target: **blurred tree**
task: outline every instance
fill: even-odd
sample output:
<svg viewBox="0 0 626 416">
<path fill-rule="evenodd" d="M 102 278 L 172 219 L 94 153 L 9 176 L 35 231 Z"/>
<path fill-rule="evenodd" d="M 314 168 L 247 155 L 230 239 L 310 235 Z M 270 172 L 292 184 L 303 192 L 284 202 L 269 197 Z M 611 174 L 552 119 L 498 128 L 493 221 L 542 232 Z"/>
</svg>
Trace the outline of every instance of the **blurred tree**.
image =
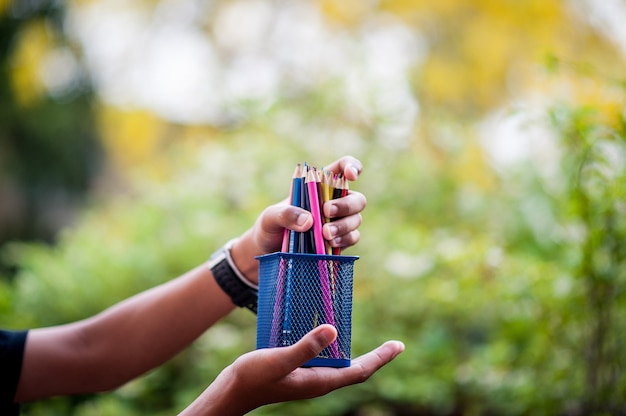
<svg viewBox="0 0 626 416">
<path fill-rule="evenodd" d="M 385 0 L 380 3 L 379 10 L 393 13 L 418 29 L 425 37 L 429 52 L 423 65 L 416 69 L 415 84 L 426 114 L 443 113 L 471 120 L 526 93 L 536 81 L 537 66 L 545 56 L 554 54 L 565 60 L 581 59 L 602 66 L 611 62 L 612 70 L 617 74 L 624 65 L 624 60 L 616 45 L 598 32 L 582 14 L 581 2 L 569 2 L 561 0 L 534 0 L 521 2 L 514 0 L 443 1 Z"/>
<path fill-rule="evenodd" d="M 624 414 L 624 397 L 626 393 L 625 356 L 626 339 L 624 335 L 626 328 L 626 222 L 624 216 L 626 209 L 624 205 L 626 177 L 626 122 L 623 111 L 626 102 L 623 81 L 610 82 L 597 76 L 592 78 L 585 74 L 585 78 L 594 86 L 592 95 L 587 94 L 577 107 L 563 105 L 552 111 L 552 119 L 561 136 L 566 151 L 564 161 L 567 181 L 566 194 L 569 205 L 563 210 L 571 227 L 580 227 L 581 237 L 574 245 L 578 259 L 574 275 L 582 289 L 577 303 L 581 307 L 570 317 L 582 330 L 580 354 L 585 358 L 583 411 L 587 414 Z"/>
<path fill-rule="evenodd" d="M 101 155 L 93 112 L 93 93 L 88 74 L 82 68 L 79 53 L 64 34 L 64 7 L 62 2 L 42 0 L 21 0 L 3 3 L 0 13 L 0 246 L 10 240 L 40 240 L 51 241 L 58 229 L 69 222 L 99 169 Z M 9 266 L 0 260 L 0 270 Z"/>
<path fill-rule="evenodd" d="M 624 239 L 624 121 L 623 56 L 577 8 L 581 1 L 413 0 L 308 0 L 284 2 L 265 0 L 166 0 L 124 3 L 97 0 L 71 2 L 70 6 L 114 2 L 113 21 L 125 6 L 142 15 L 153 29 L 181 10 L 201 10 L 183 27 L 200 26 L 221 58 L 218 80 L 237 85 L 258 73 L 271 75 L 275 65 L 297 69 L 278 73 L 283 86 L 254 101 L 215 98 L 209 105 L 228 107 L 237 122 L 212 126 L 171 122 L 147 108 L 123 108 L 110 102 L 97 108 L 98 130 L 119 174 L 142 170 L 130 196 L 96 205 L 53 246 L 29 244 L 7 251 L 22 268 L 15 285 L 0 285 L 0 318 L 9 326 L 49 325 L 79 319 L 144 288 L 166 280 L 205 259 L 211 245 L 249 225 L 264 205 L 284 196 L 285 184 L 276 179 L 290 175 L 294 160 L 324 161 L 346 151 L 362 159 L 367 169 L 354 188 L 369 196 L 357 252 L 359 275 L 355 290 L 353 350 L 356 356 L 391 336 L 407 342 L 407 352 L 367 383 L 313 401 L 281 404 L 260 409 L 255 414 L 344 415 L 365 414 L 624 414 Z M 0 145 L 2 210 L 24 211 L 25 197 L 4 198 L 11 191 L 24 196 L 68 186 L 73 195 L 86 187 L 95 167 L 86 160 L 99 154 L 90 105 L 91 89 L 75 47 L 64 35 L 59 2 L 29 0 L 14 4 L 0 3 L 3 16 Z M 190 401 L 220 370 L 253 343 L 253 318 L 234 315 L 166 366 L 110 395 L 42 402 L 27 408 L 27 414 L 61 414 L 172 414 Z M 554 178 L 545 179 L 532 162 L 503 173 L 490 168 L 475 123 L 494 109 L 528 96 L 541 97 L 531 103 L 544 117 L 546 102 L 562 96 L 568 104 L 551 113 L 565 160 L 552 160 Z M 398 48 L 409 63 L 395 71 L 396 60 L 369 61 L 368 53 L 400 42 L 368 37 L 390 21 L 393 27 L 400 20 L 419 41 L 406 43 L 421 51 Z M 283 19 L 306 16 L 284 12 L 299 5 L 328 19 L 318 26 L 290 25 Z M 578 69 L 547 78 L 545 69 L 558 69 L 564 59 Z M 299 52 L 308 50 L 329 60 L 314 68 Z M 51 200 L 45 196 L 31 201 L 49 212 Z M 389 75 L 398 85 L 371 76 L 370 69 Z M 587 76 L 592 66 L 602 68 L 605 77 Z M 56 63 L 63 71 L 40 71 Z M 80 74 L 66 78 L 50 78 L 50 74 Z M 225 76 L 243 66 L 238 78 Z"/>
</svg>

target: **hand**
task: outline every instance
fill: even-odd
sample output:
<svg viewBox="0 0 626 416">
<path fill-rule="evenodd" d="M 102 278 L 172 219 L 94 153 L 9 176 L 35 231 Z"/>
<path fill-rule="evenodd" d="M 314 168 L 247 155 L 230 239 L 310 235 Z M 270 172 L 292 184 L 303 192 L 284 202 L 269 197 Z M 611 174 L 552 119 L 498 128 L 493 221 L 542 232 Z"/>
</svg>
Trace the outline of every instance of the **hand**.
<svg viewBox="0 0 626 416">
<path fill-rule="evenodd" d="M 378 370 L 391 361 L 404 350 L 404 344 L 398 341 L 388 341 L 369 353 L 353 360 L 350 367 L 340 368 L 317 367 L 311 368 L 301 368 L 302 364 L 315 357 L 336 338 L 337 332 L 333 326 L 326 324 L 316 327 L 293 346 L 256 350 L 240 356 L 235 362 L 221 372 L 213 383 L 181 414 L 186 415 L 242 415 L 265 404 L 319 397 L 342 387 L 366 381 Z"/>
<path fill-rule="evenodd" d="M 310 229 L 313 224 L 312 214 L 304 209 L 290 205 L 289 201 L 285 200 L 265 209 L 252 228 L 245 233 L 232 249 L 232 257 L 238 267 L 246 277 L 256 284 L 258 280 L 258 265 L 254 257 L 260 255 L 280 251 L 285 228 L 301 232 Z M 349 191 L 346 197 L 331 200 L 326 202 L 323 207 L 325 216 L 336 220 L 323 225 L 323 234 L 332 247 L 348 247 L 357 243 L 361 237 L 358 229 L 362 221 L 361 212 L 367 204 L 365 196 L 359 192 Z M 324 168 L 333 172 L 344 175 L 349 181 L 355 181 L 363 170 L 362 165 L 360 161 L 350 156 L 345 156 Z"/>
</svg>

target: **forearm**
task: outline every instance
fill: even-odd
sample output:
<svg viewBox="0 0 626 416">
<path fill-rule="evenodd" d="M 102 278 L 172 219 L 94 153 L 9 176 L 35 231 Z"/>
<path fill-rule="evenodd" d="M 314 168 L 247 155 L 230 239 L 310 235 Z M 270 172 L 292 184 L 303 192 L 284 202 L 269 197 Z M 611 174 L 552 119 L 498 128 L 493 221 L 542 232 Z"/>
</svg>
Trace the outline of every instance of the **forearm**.
<svg viewBox="0 0 626 416">
<path fill-rule="evenodd" d="M 106 388 L 115 387 L 163 363 L 190 344 L 207 329 L 234 309 L 230 300 L 215 283 L 210 271 L 206 266 L 201 265 L 179 278 L 145 292 L 113 307 L 92 319 L 92 323 L 86 327 L 85 334 L 93 348 L 86 348 L 93 352 L 93 366 L 101 373 L 110 372 L 109 365 L 118 370 L 110 375 L 111 379 Z M 110 338 L 108 343 L 101 343 L 102 336 Z M 102 363 L 104 357 L 108 362 Z"/>
<path fill-rule="evenodd" d="M 55 395 L 83 393 L 112 389 L 164 362 L 188 345 L 213 324 L 231 311 L 235 307 L 217 285 L 207 267 L 202 265 L 180 277 L 122 302 L 89 319 L 75 323 L 57 327 L 32 330 L 27 341 L 22 374 L 16 396 L 17 401 L 26 401 Z"/>
<path fill-rule="evenodd" d="M 99 391 L 113 388 L 162 363 L 184 348 L 214 323 L 235 308 L 232 301 L 218 286 L 207 266 L 202 265 L 181 277 L 123 302 L 94 317 L 76 323 L 31 331 L 27 340 L 22 372 L 15 400 L 24 401 L 56 395 Z M 231 257 L 238 269 L 253 283 L 257 282 L 258 272 L 255 256 L 280 250 L 285 228 L 301 233 L 311 228 L 313 222 L 312 213 L 284 202 L 267 207 L 254 224 L 232 248 Z M 367 203 L 362 194 L 350 192 L 347 196 L 327 202 L 324 208 L 327 216 L 337 219 L 325 228 L 324 236 L 333 246 L 346 247 L 355 244 L 359 238 L 360 213 Z M 329 170 L 355 180 L 362 169 L 359 161 L 348 156 L 328 165 Z M 207 397 L 215 393 L 210 389 Z"/>
</svg>

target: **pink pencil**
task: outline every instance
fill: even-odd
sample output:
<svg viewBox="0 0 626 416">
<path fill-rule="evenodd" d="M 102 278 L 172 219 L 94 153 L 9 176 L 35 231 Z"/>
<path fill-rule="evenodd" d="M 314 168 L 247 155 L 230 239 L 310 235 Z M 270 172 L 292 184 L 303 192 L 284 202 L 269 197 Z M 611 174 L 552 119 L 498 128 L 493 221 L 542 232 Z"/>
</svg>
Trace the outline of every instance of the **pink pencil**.
<svg viewBox="0 0 626 416">
<path fill-rule="evenodd" d="M 325 245 L 322 230 L 322 221 L 317 187 L 316 176 L 311 169 L 307 176 L 307 185 L 309 192 L 310 208 L 314 219 L 313 228 L 316 254 L 321 255 L 326 254 Z M 320 272 L 320 280 L 323 302 L 325 316 L 328 324 L 335 326 L 331 295 L 331 291 L 326 264 L 322 259 L 318 263 L 318 268 Z M 339 358 L 339 353 L 336 339 L 330 346 L 331 352 L 334 358 Z"/>
<path fill-rule="evenodd" d="M 313 225 L 313 231 L 316 254 L 326 254 L 324 239 L 322 232 L 323 221 L 321 217 L 320 205 L 317 185 L 316 176 L 312 169 L 308 172 L 306 181 L 309 193 L 310 207 L 314 222 Z"/>
</svg>

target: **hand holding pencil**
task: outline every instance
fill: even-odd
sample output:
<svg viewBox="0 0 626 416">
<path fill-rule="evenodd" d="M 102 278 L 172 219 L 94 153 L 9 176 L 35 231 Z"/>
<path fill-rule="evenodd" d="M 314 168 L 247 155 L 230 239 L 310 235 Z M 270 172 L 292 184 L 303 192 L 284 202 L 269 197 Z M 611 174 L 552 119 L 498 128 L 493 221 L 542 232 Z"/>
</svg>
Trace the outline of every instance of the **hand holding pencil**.
<svg viewBox="0 0 626 416">
<path fill-rule="evenodd" d="M 358 192 L 349 190 L 346 185 L 343 197 L 339 198 L 333 198 L 323 204 L 323 214 L 332 221 L 323 225 L 322 231 L 325 239 L 329 241 L 331 247 L 344 248 L 357 244 L 360 238 L 360 234 L 358 228 L 361 224 L 362 220 L 361 213 L 366 207 L 367 201 L 364 195 Z M 350 156 L 346 156 L 327 166 L 326 165 L 325 169 L 342 176 L 349 181 L 356 181 L 364 168 L 360 161 Z"/>
<path fill-rule="evenodd" d="M 319 254 L 341 254 L 341 237 L 337 237 L 338 228 L 337 224 L 333 224 L 341 214 L 337 212 L 339 207 L 332 202 L 347 197 L 349 193 L 348 189 L 349 177 L 357 178 L 361 170 L 360 165 L 352 164 L 345 164 L 341 169 L 343 159 L 328 167 L 319 168 L 306 164 L 297 164 L 292 179 L 289 200 L 292 206 L 302 208 L 311 213 L 313 220 L 312 228 L 302 232 L 298 232 L 285 228 L 282 243 L 282 252 Z M 356 221 L 353 232 L 359 233 L 356 229 L 360 224 L 361 218 L 360 214 L 350 217 Z M 354 241 L 358 241 L 358 234 Z"/>
<path fill-rule="evenodd" d="M 231 252 L 233 259 L 242 272 L 253 282 L 258 282 L 258 264 L 254 258 L 259 255 L 281 251 L 285 229 L 303 232 L 311 229 L 314 221 L 311 212 L 296 206 L 292 206 L 288 198 L 283 201 L 265 209 L 252 228 L 245 232 L 242 236 L 234 245 Z M 344 248 L 352 246 L 358 243 L 360 236 L 358 229 L 362 222 L 361 214 L 367 203 L 365 196 L 358 192 L 348 189 L 344 197 L 332 199 L 323 203 L 322 210 L 324 216 L 332 220 L 323 224 L 322 231 L 324 238 L 331 247 Z M 323 168 L 350 181 L 355 181 L 363 170 L 363 166 L 359 160 L 351 156 L 344 156 Z"/>
</svg>

